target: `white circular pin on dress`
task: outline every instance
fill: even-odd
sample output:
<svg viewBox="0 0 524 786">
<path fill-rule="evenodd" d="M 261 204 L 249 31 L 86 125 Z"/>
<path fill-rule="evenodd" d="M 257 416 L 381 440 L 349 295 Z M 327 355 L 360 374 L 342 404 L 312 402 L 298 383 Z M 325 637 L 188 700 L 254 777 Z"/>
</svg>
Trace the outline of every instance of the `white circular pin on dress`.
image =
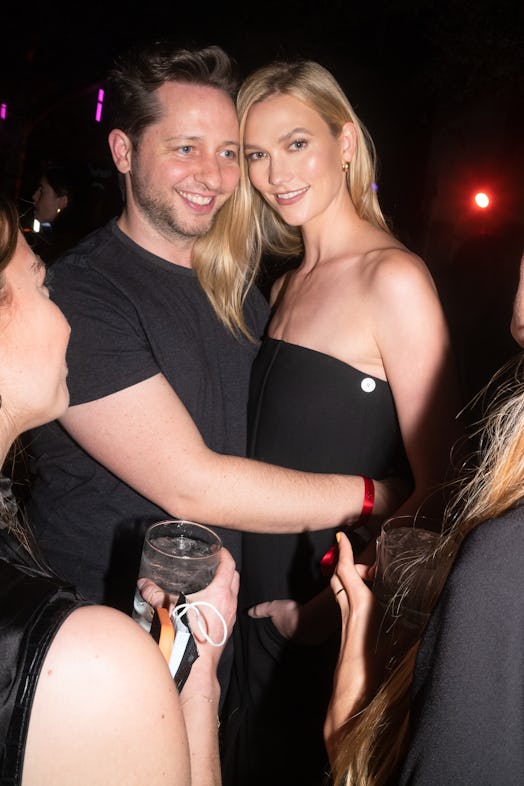
<svg viewBox="0 0 524 786">
<path fill-rule="evenodd" d="M 376 383 L 375 380 L 369 377 L 365 377 L 361 382 L 361 388 L 364 392 L 369 393 L 374 391 L 376 387 Z"/>
</svg>

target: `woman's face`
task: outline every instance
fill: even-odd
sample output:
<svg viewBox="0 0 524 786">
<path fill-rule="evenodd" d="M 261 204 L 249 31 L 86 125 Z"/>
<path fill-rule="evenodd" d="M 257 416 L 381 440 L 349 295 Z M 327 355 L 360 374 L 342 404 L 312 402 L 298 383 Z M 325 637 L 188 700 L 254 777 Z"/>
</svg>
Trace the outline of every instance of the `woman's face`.
<svg viewBox="0 0 524 786">
<path fill-rule="evenodd" d="M 45 177 L 42 177 L 32 197 L 34 204 L 34 217 L 41 223 L 52 223 L 60 212 L 67 206 L 67 196 L 58 196 Z"/>
<path fill-rule="evenodd" d="M 248 113 L 244 136 L 244 145 L 250 181 L 272 208 L 276 210 L 287 224 L 294 226 L 303 226 L 323 213 L 335 200 L 348 198 L 345 174 L 342 170 L 343 161 L 351 157 L 345 154 L 346 144 L 344 132 L 336 139 L 321 116 L 314 110 L 293 96 L 277 94 L 261 102 L 253 105 Z"/>
<path fill-rule="evenodd" d="M 16 252 L 4 272 L 4 291 L 0 306 L 0 391 L 3 406 L 13 420 L 18 433 L 54 419 L 63 414 L 69 403 L 69 394 L 66 383 L 67 371 L 65 356 L 70 334 L 69 324 L 57 305 L 50 300 L 48 289 L 44 284 L 45 268 L 40 258 L 35 256 L 20 232 Z"/>
</svg>

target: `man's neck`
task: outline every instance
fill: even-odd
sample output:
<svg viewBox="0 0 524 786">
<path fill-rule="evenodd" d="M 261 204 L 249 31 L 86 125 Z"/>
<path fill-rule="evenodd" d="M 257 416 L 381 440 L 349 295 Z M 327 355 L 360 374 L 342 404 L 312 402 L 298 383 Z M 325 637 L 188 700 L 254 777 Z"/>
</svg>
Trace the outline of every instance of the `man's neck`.
<svg viewBox="0 0 524 786">
<path fill-rule="evenodd" d="M 178 243 L 175 239 L 167 239 L 148 223 L 141 218 L 133 217 L 124 209 L 117 221 L 119 229 L 138 245 L 154 255 L 180 266 L 191 268 L 191 256 L 194 243 L 194 239 L 189 239 L 180 238 Z"/>
</svg>

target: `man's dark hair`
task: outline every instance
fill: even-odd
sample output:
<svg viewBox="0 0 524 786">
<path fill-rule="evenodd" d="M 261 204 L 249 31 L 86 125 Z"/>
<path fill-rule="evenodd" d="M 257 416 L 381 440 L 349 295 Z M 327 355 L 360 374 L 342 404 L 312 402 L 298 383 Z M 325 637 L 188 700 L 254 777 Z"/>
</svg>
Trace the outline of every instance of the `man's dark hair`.
<svg viewBox="0 0 524 786">
<path fill-rule="evenodd" d="M 145 128 L 159 119 L 160 110 L 155 91 L 165 82 L 179 82 L 212 87 L 223 91 L 234 100 L 238 86 L 234 62 L 218 45 L 194 50 L 182 49 L 167 40 L 144 44 L 136 44 L 116 59 L 107 79 L 108 100 L 107 104 L 113 128 L 120 128 L 130 137 L 132 144 L 136 147 Z"/>
</svg>

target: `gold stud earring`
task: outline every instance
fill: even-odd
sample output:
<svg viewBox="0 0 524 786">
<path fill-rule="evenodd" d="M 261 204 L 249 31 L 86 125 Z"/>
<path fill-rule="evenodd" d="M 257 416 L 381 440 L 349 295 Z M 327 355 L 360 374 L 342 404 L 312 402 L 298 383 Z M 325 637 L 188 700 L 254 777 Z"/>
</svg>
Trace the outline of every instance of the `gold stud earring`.
<svg viewBox="0 0 524 786">
<path fill-rule="evenodd" d="M 349 167 L 350 165 L 348 161 L 345 161 L 342 166 L 342 170 L 343 172 L 347 172 L 349 169 Z"/>
</svg>

